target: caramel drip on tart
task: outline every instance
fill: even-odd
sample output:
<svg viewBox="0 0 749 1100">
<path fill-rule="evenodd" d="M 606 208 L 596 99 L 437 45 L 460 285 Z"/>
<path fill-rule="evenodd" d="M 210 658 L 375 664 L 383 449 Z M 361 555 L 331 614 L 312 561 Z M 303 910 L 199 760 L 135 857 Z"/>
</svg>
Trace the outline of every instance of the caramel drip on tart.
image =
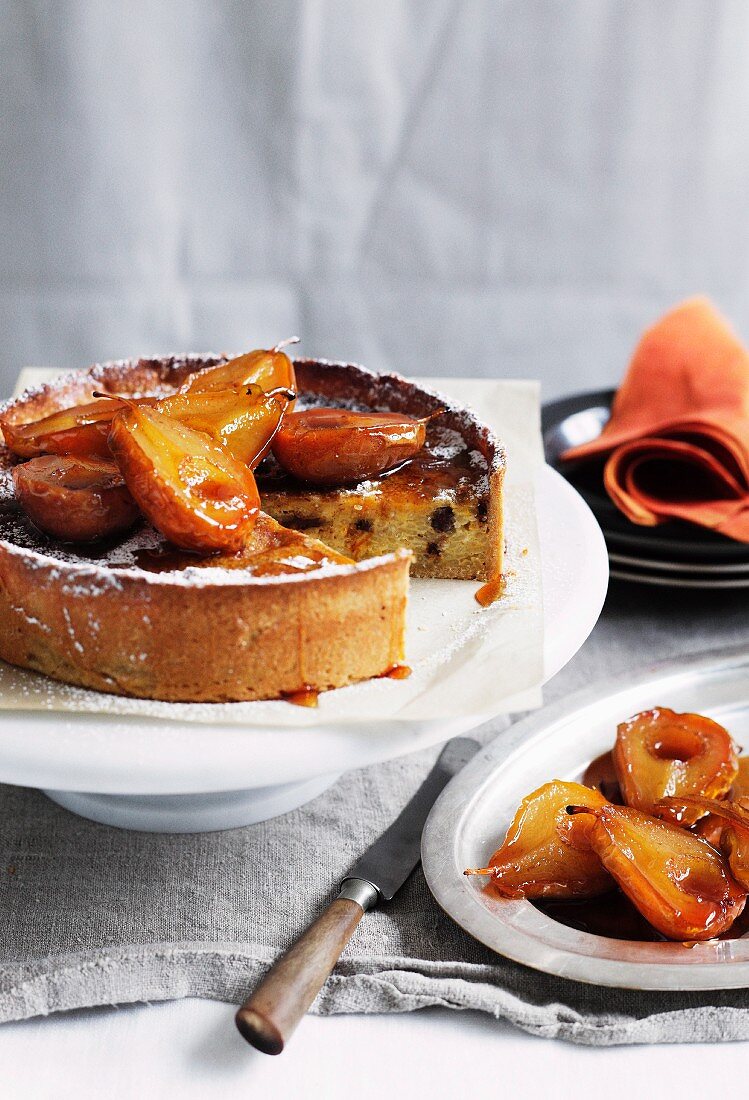
<svg viewBox="0 0 749 1100">
<path fill-rule="evenodd" d="M 507 582 L 507 576 L 503 572 L 493 577 L 478 589 L 475 594 L 476 601 L 483 607 L 489 606 L 499 598 L 501 597 L 505 590 Z"/>
<path fill-rule="evenodd" d="M 314 708 L 318 706 L 320 691 L 310 685 L 304 684 L 301 688 L 295 691 L 283 693 L 283 698 L 286 702 L 303 707 Z"/>
<path fill-rule="evenodd" d="M 399 662 L 393 665 L 382 673 L 380 678 L 388 678 L 396 680 L 404 680 L 411 676 L 412 672 L 411 667 L 404 663 Z"/>
</svg>

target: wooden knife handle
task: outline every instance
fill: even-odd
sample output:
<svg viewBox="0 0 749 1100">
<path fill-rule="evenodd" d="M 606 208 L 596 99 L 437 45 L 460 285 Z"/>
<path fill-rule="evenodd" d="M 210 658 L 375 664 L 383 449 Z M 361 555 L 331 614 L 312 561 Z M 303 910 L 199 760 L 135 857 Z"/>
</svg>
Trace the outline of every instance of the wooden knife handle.
<svg viewBox="0 0 749 1100">
<path fill-rule="evenodd" d="M 271 968 L 251 995 L 238 1010 L 235 1017 L 237 1028 L 249 1043 L 266 1054 L 279 1054 L 330 974 L 367 908 L 375 901 L 376 891 L 367 883 L 371 892 L 369 904 L 360 902 L 349 897 L 337 897 L 296 942 Z"/>
</svg>

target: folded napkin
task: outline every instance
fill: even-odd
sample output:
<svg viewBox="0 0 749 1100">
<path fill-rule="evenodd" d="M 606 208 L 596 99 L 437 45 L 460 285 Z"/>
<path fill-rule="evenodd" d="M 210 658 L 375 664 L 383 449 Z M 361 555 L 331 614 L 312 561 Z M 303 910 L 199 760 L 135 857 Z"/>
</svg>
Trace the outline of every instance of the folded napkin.
<svg viewBox="0 0 749 1100">
<path fill-rule="evenodd" d="M 689 299 L 659 320 L 640 340 L 624 380 L 614 401 L 610 420 L 596 440 L 568 450 L 562 457 L 568 461 L 608 455 L 604 471 L 604 485 L 617 507 L 634 523 L 651 527 L 670 519 L 679 519 L 710 528 L 738 541 L 749 542 L 749 353 L 708 299 Z"/>
</svg>

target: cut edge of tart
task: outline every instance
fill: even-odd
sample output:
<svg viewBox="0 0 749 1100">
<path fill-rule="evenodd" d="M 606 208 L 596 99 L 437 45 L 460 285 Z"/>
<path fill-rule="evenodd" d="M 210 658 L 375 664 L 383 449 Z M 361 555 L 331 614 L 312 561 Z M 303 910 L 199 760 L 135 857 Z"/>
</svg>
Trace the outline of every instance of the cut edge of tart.
<svg viewBox="0 0 749 1100">
<path fill-rule="evenodd" d="M 491 430 L 472 412 L 440 394 L 395 374 L 376 374 L 358 365 L 302 358 L 294 362 L 300 395 L 316 394 L 319 404 L 405 413 L 417 419 L 443 411 L 428 427 L 426 445 L 412 460 L 379 477 L 333 490 L 320 489 L 300 483 L 272 464 L 257 473 L 264 508 L 283 524 L 317 535 L 334 548 L 358 561 L 390 550 L 396 545 L 407 547 L 415 554 L 411 574 L 415 578 L 464 579 L 499 584 L 503 567 L 504 544 L 502 487 L 506 463 L 504 447 Z"/>
<path fill-rule="evenodd" d="M 403 662 L 409 566 L 415 555 L 418 575 L 500 578 L 502 558 L 502 479 L 505 461 L 502 446 L 474 415 L 397 375 L 377 375 L 358 366 L 315 360 L 296 360 L 300 397 L 313 403 L 399 411 L 420 417 L 448 404 L 437 436 L 473 458 L 475 492 L 449 484 L 445 501 L 416 500 L 402 493 L 403 468 L 359 487 L 325 490 L 324 497 L 350 518 L 345 528 L 301 522 L 301 532 L 279 524 L 284 518 L 277 494 L 268 507 L 260 478 L 263 509 L 247 546 L 237 554 L 206 557 L 176 551 L 148 524 L 104 546 L 76 547 L 44 537 L 20 514 L 7 488 L 0 487 L 0 657 L 12 664 L 39 671 L 61 681 L 106 692 L 171 701 L 238 701 L 307 695 L 389 673 Z M 62 408 L 90 401 L 92 390 L 133 396 L 173 394 L 196 371 L 228 361 L 229 356 L 187 356 L 117 361 L 64 376 L 22 394 L 0 409 L 7 423 L 27 423 Z M 471 555 L 442 553 L 460 525 L 467 498 L 476 510 L 472 522 L 481 551 Z M 409 549 L 407 524 L 393 521 L 395 509 L 381 505 L 389 500 L 418 512 L 422 532 Z M 366 497 L 377 500 L 378 531 L 357 525 Z M 434 522 L 435 507 L 448 508 L 456 519 L 442 531 Z M 7 483 L 14 460 L 5 447 L 0 450 L 0 478 Z M 427 541 L 441 547 L 439 555 L 428 550 Z M 294 507 L 306 496 L 300 487 Z"/>
</svg>

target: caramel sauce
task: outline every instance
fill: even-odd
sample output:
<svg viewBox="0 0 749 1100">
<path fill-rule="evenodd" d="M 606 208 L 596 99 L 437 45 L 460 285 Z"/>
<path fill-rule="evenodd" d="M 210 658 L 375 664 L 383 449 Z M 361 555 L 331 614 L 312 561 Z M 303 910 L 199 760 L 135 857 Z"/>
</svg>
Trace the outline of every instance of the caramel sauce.
<svg viewBox="0 0 749 1100">
<path fill-rule="evenodd" d="M 206 556 L 179 549 L 165 542 L 157 547 L 140 549 L 133 551 L 134 566 L 143 570 L 154 573 L 179 571 L 189 567 L 210 564 L 210 558 L 206 560 Z"/>
<path fill-rule="evenodd" d="M 613 753 L 609 751 L 592 760 L 586 769 L 581 780 L 583 785 L 598 789 L 605 798 L 610 802 L 617 805 L 623 805 L 624 803 L 613 759 Z"/>
<path fill-rule="evenodd" d="M 396 663 L 382 673 L 378 678 L 388 678 L 396 680 L 404 680 L 411 676 L 412 672 L 411 667 L 403 663 Z"/>
<path fill-rule="evenodd" d="M 679 942 L 669 940 L 651 926 L 622 892 L 617 889 L 604 895 L 589 899 L 537 899 L 532 902 L 535 908 L 560 924 L 589 934 L 634 942 Z M 745 909 L 726 932 L 716 938 L 722 940 L 740 939 L 749 932 L 749 909 Z M 694 943 L 689 942 L 684 944 L 690 948 Z"/>
<path fill-rule="evenodd" d="M 478 589 L 475 594 L 476 601 L 483 607 L 489 606 L 504 594 L 508 575 L 501 573 L 492 578 Z"/>
<path fill-rule="evenodd" d="M 22 510 L 15 497 L 3 496 L 0 500 L 0 537 L 28 549 L 43 553 L 53 552 L 64 560 L 97 563 L 112 569 L 137 568 L 149 573 L 179 572 L 189 568 L 215 568 L 244 570 L 256 576 L 279 576 L 306 573 L 331 565 L 351 564 L 351 559 L 319 544 L 311 543 L 295 531 L 279 527 L 275 522 L 261 515 L 258 519 L 247 546 L 238 552 L 206 554 L 179 549 L 147 526 L 134 529 L 126 535 L 71 545 L 49 537 L 35 527 Z M 145 536 L 146 545 L 137 546 L 141 530 Z"/>
<path fill-rule="evenodd" d="M 319 569 L 327 565 L 346 564 L 350 560 L 332 551 L 324 551 L 306 547 L 298 552 L 284 548 L 257 555 L 243 563 L 243 567 L 248 569 L 254 576 L 277 576 L 304 573 Z"/>
<path fill-rule="evenodd" d="M 680 942 L 670 940 L 653 927 L 619 888 L 615 888 L 603 894 L 592 898 L 534 898 L 529 902 L 541 913 L 567 927 L 592 935 L 632 942 Z M 749 932 L 749 906 L 728 929 L 716 938 L 723 940 L 740 939 Z M 490 879 L 483 888 L 494 899 L 507 900 Z M 684 946 L 693 947 L 696 941 L 687 941 Z"/>
<path fill-rule="evenodd" d="M 596 898 L 586 899 L 539 899 L 532 902 L 535 908 L 564 926 L 593 935 L 635 942 L 666 942 L 666 938 L 654 929 L 621 891 L 615 890 Z"/>
<path fill-rule="evenodd" d="M 335 552 L 291 543 L 252 553 L 221 554 L 211 556 L 196 554 L 180 550 L 165 542 L 162 546 L 135 551 L 133 555 L 137 567 L 149 572 L 161 572 L 178 571 L 190 567 L 214 567 L 245 570 L 255 576 L 282 576 L 310 572 L 328 565 L 345 564 L 350 560 Z"/>
<path fill-rule="evenodd" d="M 281 694 L 282 698 L 293 705 L 312 708 L 317 707 L 320 693 L 319 690 L 305 684 L 298 690 Z"/>
</svg>

